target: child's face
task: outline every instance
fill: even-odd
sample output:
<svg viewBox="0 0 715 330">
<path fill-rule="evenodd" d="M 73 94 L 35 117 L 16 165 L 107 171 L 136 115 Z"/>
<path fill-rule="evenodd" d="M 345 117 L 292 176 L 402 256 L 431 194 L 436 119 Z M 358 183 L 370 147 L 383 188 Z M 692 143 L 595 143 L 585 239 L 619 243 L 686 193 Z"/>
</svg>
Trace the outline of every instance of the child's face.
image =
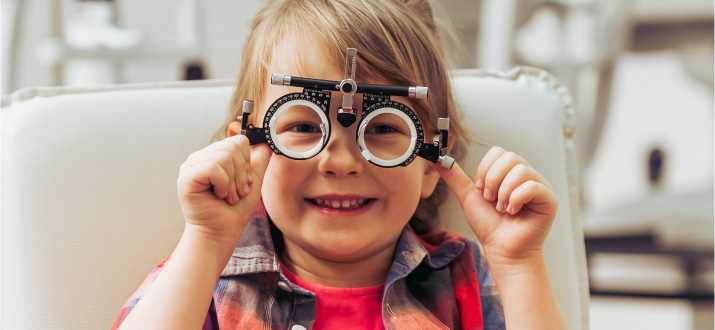
<svg viewBox="0 0 715 330">
<path fill-rule="evenodd" d="M 382 168 L 369 163 L 361 155 L 355 138 L 357 123 L 347 128 L 341 126 L 336 120 L 337 108 L 341 106 L 342 98 L 341 93 L 333 92 L 330 113 L 332 132 L 327 146 L 315 157 L 305 160 L 294 160 L 281 156 L 273 156 L 268 165 L 262 189 L 262 195 L 266 210 L 282 233 L 287 244 L 294 244 L 316 257 L 336 261 L 356 261 L 394 248 L 400 233 L 417 207 L 420 197 L 428 197 L 433 191 L 439 176 L 424 159 L 418 158 L 406 167 Z M 319 54 L 302 54 L 312 63 L 304 63 L 302 71 L 274 72 L 297 76 L 302 72 L 305 77 L 339 81 L 343 79 L 344 68 L 332 68 L 321 63 Z M 261 113 L 274 101 L 287 93 L 300 92 L 302 88 L 275 86 L 266 81 L 266 97 L 259 104 Z M 361 109 L 363 94 L 355 94 L 353 108 Z M 409 106 L 411 101 L 403 97 L 392 98 Z M 378 84 L 386 82 L 361 80 L 358 76 L 357 82 Z"/>
</svg>

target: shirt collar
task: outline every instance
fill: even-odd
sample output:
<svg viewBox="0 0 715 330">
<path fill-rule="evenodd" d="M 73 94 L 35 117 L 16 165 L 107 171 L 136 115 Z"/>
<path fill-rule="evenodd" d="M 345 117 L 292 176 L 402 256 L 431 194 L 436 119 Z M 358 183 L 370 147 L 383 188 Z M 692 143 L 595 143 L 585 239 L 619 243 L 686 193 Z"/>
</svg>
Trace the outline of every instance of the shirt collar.
<svg viewBox="0 0 715 330">
<path fill-rule="evenodd" d="M 465 245 L 458 235 L 448 232 L 440 232 L 429 234 L 422 236 L 417 236 L 409 225 L 403 229 L 397 245 L 394 261 L 388 274 L 386 287 L 391 285 L 395 281 L 406 276 L 413 271 L 422 263 L 433 269 L 437 269 L 445 267 L 461 253 Z"/>
<path fill-rule="evenodd" d="M 401 232 L 396 249 L 394 260 L 388 275 L 387 286 L 395 280 L 408 275 L 423 262 L 428 266 L 436 269 L 446 267 L 463 249 L 465 244 L 457 235 L 447 232 L 440 232 L 418 237 L 408 224 Z M 280 265 L 271 233 L 271 225 L 262 202 L 260 202 L 255 214 L 245 229 L 232 255 L 221 276 L 232 276 L 264 272 L 280 272 Z"/>
<path fill-rule="evenodd" d="M 221 276 L 230 276 L 248 274 L 263 272 L 280 272 L 280 266 L 271 233 L 271 228 L 265 208 L 261 200 L 252 218 L 244 230 L 235 249 Z"/>
</svg>

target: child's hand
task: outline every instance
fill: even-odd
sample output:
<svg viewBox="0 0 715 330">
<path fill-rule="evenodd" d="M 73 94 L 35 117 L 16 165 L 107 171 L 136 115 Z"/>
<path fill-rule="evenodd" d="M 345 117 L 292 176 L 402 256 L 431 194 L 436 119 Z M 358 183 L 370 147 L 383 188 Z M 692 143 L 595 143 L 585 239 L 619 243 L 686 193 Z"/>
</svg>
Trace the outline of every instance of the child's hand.
<svg viewBox="0 0 715 330">
<path fill-rule="evenodd" d="M 494 147 L 483 157 L 473 182 L 456 163 L 450 171 L 438 165 L 434 166 L 458 199 L 464 211 L 466 219 L 481 243 L 491 267 L 510 266 L 541 255 L 543 243 L 549 231 L 557 210 L 557 200 L 548 182 L 522 158 L 499 147 Z"/>
<path fill-rule="evenodd" d="M 253 215 L 259 201 L 263 177 L 272 152 L 267 145 L 250 146 L 246 136 L 236 135 L 214 143 L 191 154 L 181 166 L 177 186 L 180 203 L 188 226 L 219 240 L 226 239 L 230 242 L 236 242 L 246 225 Z"/>
</svg>

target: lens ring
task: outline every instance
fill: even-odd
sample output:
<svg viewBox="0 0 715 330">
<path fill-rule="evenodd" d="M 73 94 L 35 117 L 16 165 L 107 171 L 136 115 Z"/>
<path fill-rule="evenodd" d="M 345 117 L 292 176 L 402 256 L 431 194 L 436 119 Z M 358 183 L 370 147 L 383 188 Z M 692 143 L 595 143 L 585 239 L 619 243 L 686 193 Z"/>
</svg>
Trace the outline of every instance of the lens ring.
<svg viewBox="0 0 715 330">
<path fill-rule="evenodd" d="M 278 99 L 271 107 L 275 111 L 270 111 L 270 118 L 265 118 L 267 123 L 268 129 L 270 144 L 274 151 L 278 150 L 282 154 L 291 159 L 308 159 L 313 157 L 321 151 L 327 142 L 330 135 L 330 123 L 323 109 L 316 104 L 301 97 L 303 93 L 292 93 L 299 98 L 293 99 L 289 97 Z M 276 131 L 276 121 L 282 112 L 290 107 L 297 105 L 303 105 L 315 111 L 318 115 L 322 123 L 321 127 L 323 128 L 321 139 L 312 149 L 304 152 L 296 152 L 287 148 L 281 143 Z"/>
<path fill-rule="evenodd" d="M 391 102 L 386 104 L 378 104 L 376 109 L 372 110 L 365 110 L 366 114 L 361 121 L 358 127 L 357 138 L 357 142 L 364 158 L 375 165 L 382 167 L 395 167 L 401 165 L 405 166 L 413 160 L 416 148 L 418 135 L 418 131 L 421 131 L 421 126 L 419 130 L 414 121 L 405 111 L 392 106 L 390 103 L 400 104 L 396 102 Z M 406 122 L 410 130 L 410 145 L 406 152 L 397 158 L 392 160 L 388 160 L 380 158 L 371 153 L 365 142 L 365 131 L 370 121 L 379 115 L 387 113 L 397 115 Z"/>
</svg>

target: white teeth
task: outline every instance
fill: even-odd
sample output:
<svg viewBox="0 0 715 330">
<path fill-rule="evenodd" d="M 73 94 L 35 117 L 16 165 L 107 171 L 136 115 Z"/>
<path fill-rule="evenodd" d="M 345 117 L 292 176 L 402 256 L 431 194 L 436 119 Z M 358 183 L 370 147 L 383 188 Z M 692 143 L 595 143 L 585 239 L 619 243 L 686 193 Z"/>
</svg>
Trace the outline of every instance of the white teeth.
<svg viewBox="0 0 715 330">
<path fill-rule="evenodd" d="M 369 199 L 361 199 L 343 200 L 341 201 L 337 200 L 333 200 L 315 199 L 314 202 L 317 205 L 324 207 L 332 208 L 337 209 L 350 209 L 364 206 Z"/>
</svg>

